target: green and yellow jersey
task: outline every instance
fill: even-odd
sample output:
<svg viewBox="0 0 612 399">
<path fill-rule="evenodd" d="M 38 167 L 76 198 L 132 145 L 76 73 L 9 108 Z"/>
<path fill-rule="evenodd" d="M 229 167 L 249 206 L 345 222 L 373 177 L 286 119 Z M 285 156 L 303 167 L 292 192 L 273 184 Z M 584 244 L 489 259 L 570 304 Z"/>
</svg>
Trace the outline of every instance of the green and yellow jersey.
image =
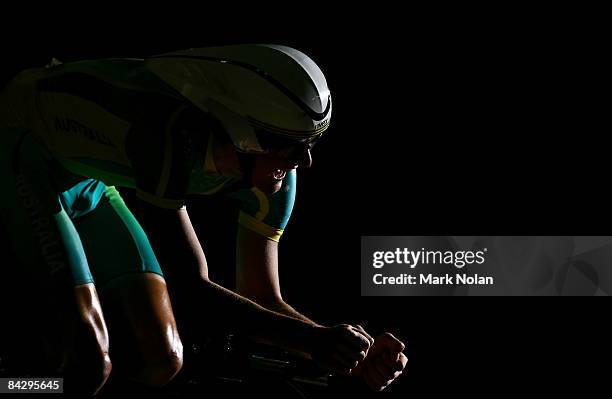
<svg viewBox="0 0 612 399">
<path fill-rule="evenodd" d="M 18 92 L 16 103 L 21 105 L 16 119 L 35 136 L 64 167 L 73 174 L 102 181 L 109 186 L 121 186 L 134 188 L 139 199 L 163 208 L 178 209 L 184 206 L 187 194 L 224 195 L 240 200 L 241 204 L 239 223 L 277 242 L 289 219 L 295 198 L 296 172 L 288 173 L 280 192 L 268 195 L 237 180 L 220 175 L 216 170 L 210 144 L 212 136 L 207 129 L 210 124 L 207 115 L 146 69 L 143 59 L 106 59 L 62 64 L 48 69 L 32 70 L 15 78 L 12 90 Z M 7 94 L 12 95 L 10 87 Z"/>
</svg>

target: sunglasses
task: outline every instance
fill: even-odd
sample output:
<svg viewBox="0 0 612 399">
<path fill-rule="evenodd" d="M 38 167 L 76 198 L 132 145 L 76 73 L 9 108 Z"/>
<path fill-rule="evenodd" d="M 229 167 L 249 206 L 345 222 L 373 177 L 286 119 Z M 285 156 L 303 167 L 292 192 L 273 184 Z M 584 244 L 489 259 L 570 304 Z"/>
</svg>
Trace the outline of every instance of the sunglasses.
<svg viewBox="0 0 612 399">
<path fill-rule="evenodd" d="M 288 137 L 284 137 L 261 130 L 256 131 L 257 138 L 262 148 L 269 154 L 283 158 L 296 158 L 305 152 L 312 149 L 321 137 L 321 134 L 303 139 L 297 139 Z"/>
</svg>

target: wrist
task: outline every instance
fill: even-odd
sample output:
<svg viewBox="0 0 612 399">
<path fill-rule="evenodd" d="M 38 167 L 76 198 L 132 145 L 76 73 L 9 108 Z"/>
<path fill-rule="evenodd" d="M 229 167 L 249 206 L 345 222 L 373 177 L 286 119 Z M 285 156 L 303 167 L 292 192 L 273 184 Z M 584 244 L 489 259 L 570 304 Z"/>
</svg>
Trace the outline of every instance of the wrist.
<svg viewBox="0 0 612 399">
<path fill-rule="evenodd" d="M 312 355 L 319 343 L 322 332 L 325 327 L 316 324 L 304 323 L 304 330 L 302 342 L 303 342 L 302 348 L 299 349 L 308 355 Z"/>
</svg>

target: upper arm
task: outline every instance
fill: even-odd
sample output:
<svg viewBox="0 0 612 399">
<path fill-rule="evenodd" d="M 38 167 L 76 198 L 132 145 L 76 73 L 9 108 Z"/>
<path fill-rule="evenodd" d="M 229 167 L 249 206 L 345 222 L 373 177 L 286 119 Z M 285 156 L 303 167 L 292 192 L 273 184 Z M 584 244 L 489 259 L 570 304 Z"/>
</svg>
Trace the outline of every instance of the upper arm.
<svg viewBox="0 0 612 399">
<path fill-rule="evenodd" d="M 254 188 L 249 190 L 244 189 L 229 195 L 241 201 L 236 256 L 237 261 L 236 284 L 239 293 L 257 302 L 266 303 L 282 301 L 280 289 L 278 266 L 278 242 L 290 218 L 295 200 L 297 175 L 295 170 L 291 170 L 287 175 L 279 192 L 272 194 L 266 194 Z"/>
<path fill-rule="evenodd" d="M 192 169 L 201 153 L 206 135 L 200 131 L 201 125 L 200 114 L 192 108 L 168 98 L 158 98 L 147 105 L 149 111 L 146 118 L 142 118 L 132 129 L 126 149 L 131 162 L 135 183 L 139 217 L 165 275 L 172 272 L 192 276 L 196 273 L 207 279 L 208 274 L 205 256 L 189 217 L 185 204 Z M 180 260 L 181 264 L 175 266 Z"/>
<path fill-rule="evenodd" d="M 208 270 L 205 255 L 190 220 L 186 207 L 178 209 L 164 209 L 140 200 L 138 206 L 139 219 L 147 235 L 165 275 L 170 274 L 180 275 L 186 278 L 200 277 L 208 280 Z M 177 265 L 180 260 L 181 265 Z"/>
<path fill-rule="evenodd" d="M 252 300 L 261 304 L 282 301 L 279 278 L 278 267 L 278 242 L 269 239 L 243 226 L 239 226 L 238 230 L 236 254 L 237 267 L 236 274 L 236 287 L 238 293 Z"/>
</svg>

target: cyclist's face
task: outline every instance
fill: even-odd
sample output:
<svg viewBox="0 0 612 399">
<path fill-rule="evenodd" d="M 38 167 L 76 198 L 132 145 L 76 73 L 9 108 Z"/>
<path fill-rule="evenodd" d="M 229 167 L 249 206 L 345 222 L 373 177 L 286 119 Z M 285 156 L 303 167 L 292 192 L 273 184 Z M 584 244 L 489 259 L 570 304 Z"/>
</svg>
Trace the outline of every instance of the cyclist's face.
<svg viewBox="0 0 612 399">
<path fill-rule="evenodd" d="M 253 185 L 266 193 L 272 194 L 279 191 L 288 172 L 299 167 L 309 167 L 312 165 L 311 146 L 304 146 L 291 148 L 270 150 L 267 154 L 256 155 L 252 176 Z"/>
</svg>

